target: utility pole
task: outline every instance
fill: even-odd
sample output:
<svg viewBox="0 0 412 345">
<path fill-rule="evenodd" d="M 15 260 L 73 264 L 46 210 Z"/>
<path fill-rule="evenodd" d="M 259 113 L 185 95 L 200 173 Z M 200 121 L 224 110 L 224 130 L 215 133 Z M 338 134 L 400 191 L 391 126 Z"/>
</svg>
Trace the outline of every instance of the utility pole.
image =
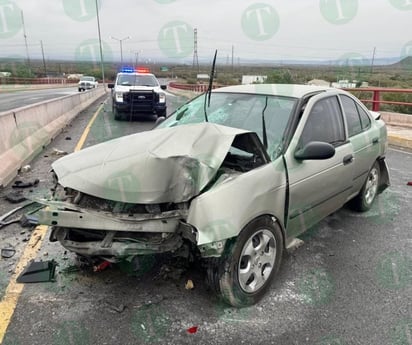
<svg viewBox="0 0 412 345">
<path fill-rule="evenodd" d="M 21 11 L 21 19 L 23 28 L 23 32 L 25 43 L 26 53 L 28 69 L 31 76 L 31 65 L 30 60 L 28 47 L 27 38 L 25 27 L 23 11 Z"/>
<path fill-rule="evenodd" d="M 47 78 L 47 73 L 46 64 L 44 52 L 43 44 L 42 40 L 40 40 L 42 55 L 43 61 L 44 73 Z"/>
<path fill-rule="evenodd" d="M 371 65 L 370 73 L 372 74 L 373 73 L 374 59 L 375 59 L 376 47 L 374 47 L 373 52 L 372 58 Z"/>
<path fill-rule="evenodd" d="M 195 68 L 195 66 L 197 67 L 197 71 L 199 71 L 198 53 L 197 43 L 197 28 L 194 28 L 194 42 L 193 59 L 193 63 L 192 67 Z"/>
<path fill-rule="evenodd" d="M 121 39 L 111 36 L 109 37 L 117 41 L 119 41 L 120 45 L 121 62 L 121 66 L 123 66 L 123 48 L 122 43 L 123 41 L 131 38 L 130 36 L 125 37 Z"/>
<path fill-rule="evenodd" d="M 234 45 L 232 45 L 232 56 L 231 63 L 232 67 L 231 65 L 232 69 L 232 73 L 234 69 Z"/>
<path fill-rule="evenodd" d="M 100 25 L 99 16 L 98 5 L 97 1 L 99 0 L 95 0 L 96 13 L 97 21 L 98 32 L 99 40 L 100 51 L 101 65 L 102 81 L 104 88 L 105 93 L 106 91 L 105 78 L 104 73 L 104 69 L 103 54 L 101 36 Z"/>
</svg>

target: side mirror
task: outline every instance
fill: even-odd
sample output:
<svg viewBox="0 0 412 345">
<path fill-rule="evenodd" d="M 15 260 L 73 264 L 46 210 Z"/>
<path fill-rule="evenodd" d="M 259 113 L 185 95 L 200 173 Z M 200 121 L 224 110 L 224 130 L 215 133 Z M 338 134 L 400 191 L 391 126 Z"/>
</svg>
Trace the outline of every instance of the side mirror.
<svg viewBox="0 0 412 345">
<path fill-rule="evenodd" d="M 167 89 L 167 85 L 162 85 L 160 86 L 162 90 L 166 90 Z"/>
<path fill-rule="evenodd" d="M 113 89 L 114 87 L 114 83 L 108 83 L 108 87 L 109 89 Z"/>
<path fill-rule="evenodd" d="M 335 152 L 335 148 L 330 144 L 325 142 L 320 142 L 314 141 L 307 144 L 301 149 L 295 152 L 294 157 L 298 160 L 319 160 L 328 159 L 334 156 Z"/>
</svg>

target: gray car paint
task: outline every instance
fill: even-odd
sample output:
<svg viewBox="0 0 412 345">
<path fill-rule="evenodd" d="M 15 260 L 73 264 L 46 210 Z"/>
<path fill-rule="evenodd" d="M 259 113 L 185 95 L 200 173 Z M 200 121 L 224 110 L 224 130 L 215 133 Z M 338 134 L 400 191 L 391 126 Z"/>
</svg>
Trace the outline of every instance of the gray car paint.
<svg viewBox="0 0 412 345">
<path fill-rule="evenodd" d="M 195 196 L 203 189 L 214 176 L 222 163 L 236 135 L 247 132 L 246 131 L 210 123 L 201 123 L 192 125 L 172 127 L 145 132 L 123 137 L 91 147 L 62 158 L 55 162 L 52 167 L 58 178 L 61 185 L 97 197 L 122 202 L 147 204 L 172 202 L 176 203 L 186 201 Z"/>
</svg>

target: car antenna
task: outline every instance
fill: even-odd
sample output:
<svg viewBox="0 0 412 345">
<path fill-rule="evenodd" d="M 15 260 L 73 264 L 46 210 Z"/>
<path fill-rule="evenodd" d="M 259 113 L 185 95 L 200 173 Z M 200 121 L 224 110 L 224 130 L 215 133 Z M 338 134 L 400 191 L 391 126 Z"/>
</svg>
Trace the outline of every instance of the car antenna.
<svg viewBox="0 0 412 345">
<path fill-rule="evenodd" d="M 266 150 L 267 148 L 267 134 L 266 127 L 265 116 L 264 114 L 268 104 L 268 96 L 266 96 L 265 99 L 265 105 L 262 111 L 262 122 L 263 140 L 263 144 L 265 148 Z"/>
<path fill-rule="evenodd" d="M 217 54 L 217 50 L 215 50 L 214 58 L 213 60 L 210 78 L 209 79 L 209 83 L 208 88 L 205 95 L 204 109 L 205 121 L 208 122 L 207 109 L 207 107 L 210 107 L 210 101 L 213 84 L 213 82 L 215 71 L 216 58 Z"/>
</svg>

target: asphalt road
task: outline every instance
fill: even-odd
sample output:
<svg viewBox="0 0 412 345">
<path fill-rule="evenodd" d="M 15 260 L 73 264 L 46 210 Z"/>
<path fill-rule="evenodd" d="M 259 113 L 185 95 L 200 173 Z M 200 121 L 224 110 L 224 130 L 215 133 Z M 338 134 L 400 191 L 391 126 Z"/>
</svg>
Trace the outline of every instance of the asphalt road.
<svg viewBox="0 0 412 345">
<path fill-rule="evenodd" d="M 78 92 L 77 87 L 61 88 L 50 89 L 32 90 L 19 90 L 19 92 L 12 92 L 7 89 L 8 85 L 0 85 L 0 87 L 4 92 L 0 92 L 0 112 L 1 112 L 21 107 L 48 100 L 72 94 Z"/>
<path fill-rule="evenodd" d="M 387 159 L 391 174 L 392 187 L 379 196 L 372 210 L 362 214 L 343 209 L 330 216 L 303 236 L 304 245 L 291 254 L 285 256 L 279 275 L 266 297 L 255 306 L 242 309 L 235 309 L 222 304 L 205 286 L 203 273 L 198 265 L 188 266 L 169 257 L 149 257 L 141 265 L 141 269 L 135 272 L 131 264 L 109 267 L 101 272 L 94 272 L 90 269 L 69 271 L 75 263 L 73 256 L 57 244 L 48 242 L 47 233 L 37 253 L 37 259 L 54 259 L 59 263 L 55 282 L 26 284 L 20 296 L 3 343 L 8 345 L 39 344 L 43 345 L 106 344 L 293 344 L 338 345 L 364 344 L 369 345 L 412 345 L 412 248 L 411 223 L 412 187 L 406 185 L 411 179 L 412 154 L 391 148 L 388 152 Z M 53 148 L 69 152 L 73 150 L 89 120 L 98 106 L 99 102 L 81 114 L 32 164 L 32 170 L 18 177 L 26 182 L 40 178 L 39 185 L 26 193 L 42 195 L 50 188 L 47 172 L 52 161 L 59 158 L 53 154 Z M 108 102 L 103 108 L 88 135 L 87 146 L 118 136 L 151 129 L 155 119 L 140 119 L 134 122 L 114 122 Z M 0 260 L 0 295 L 7 296 L 6 288 L 27 243 L 33 232 L 16 224 L 0 229 L 0 246 L 11 245 L 17 250 L 15 257 Z M 169 97 L 169 111 L 183 101 Z M 13 207 L 2 199 L 0 209 L 2 213 Z M 189 278 L 194 282 L 194 290 L 185 290 L 185 284 Z M 10 192 L 9 188 L 0 192 L 1 197 Z"/>
</svg>

